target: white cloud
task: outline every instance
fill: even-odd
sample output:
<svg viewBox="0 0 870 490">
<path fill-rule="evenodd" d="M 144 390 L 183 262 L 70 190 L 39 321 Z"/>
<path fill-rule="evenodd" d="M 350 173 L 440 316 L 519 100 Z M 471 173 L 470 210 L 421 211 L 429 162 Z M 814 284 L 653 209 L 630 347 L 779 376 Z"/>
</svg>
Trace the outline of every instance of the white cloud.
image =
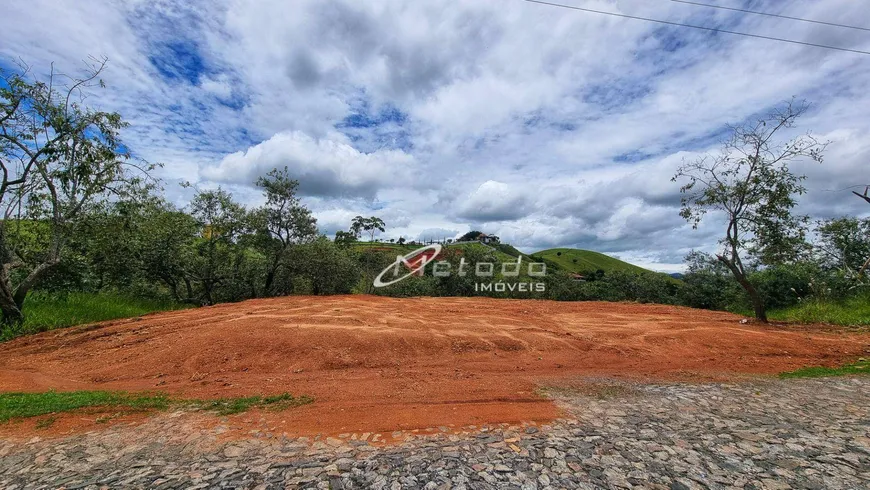
<svg viewBox="0 0 870 490">
<path fill-rule="evenodd" d="M 229 99 L 234 91 L 228 75 L 223 74 L 213 78 L 206 76 L 202 77 L 200 81 L 200 87 L 204 90 L 215 95 L 217 97 L 223 99 Z"/>
<path fill-rule="evenodd" d="M 190 7 L 182 2 L 60 2 L 31 0 L 6 2 L 0 22 L 0 54 L 6 60 L 21 57 L 43 75 L 51 64 L 72 73 L 88 54 L 108 56 L 107 88 L 88 101 L 122 113 L 131 124 L 124 137 L 136 154 L 165 165 L 161 176 L 211 185 L 224 182 L 250 201 L 254 190 L 240 190 L 271 168 L 288 165 L 325 230 L 345 229 L 352 216 L 377 214 L 388 222 L 388 236 L 417 237 L 429 230 L 458 231 L 481 226 L 528 250 L 546 246 L 581 246 L 671 267 L 689 247 L 715 247 L 715 223 L 693 232 L 677 218 L 678 185 L 669 180 L 681 160 L 715 148 L 725 124 L 738 122 L 795 95 L 816 103 L 800 126 L 832 141 L 824 165 L 796 163 L 794 169 L 809 176 L 799 209 L 816 217 L 869 213 L 866 205 L 842 189 L 868 181 L 870 125 L 865 108 L 870 106 L 870 64 L 860 55 L 666 26 L 520 2 L 481 0 L 424 2 L 316 0 L 298 2 L 227 0 Z M 674 3 L 637 0 L 585 0 L 585 7 L 867 50 L 870 40 L 859 32 Z M 783 0 L 776 8 L 827 21 L 870 26 L 870 11 L 852 0 Z M 182 200 L 188 195 L 177 191 L 172 198 Z"/>
<path fill-rule="evenodd" d="M 529 214 L 532 202 L 525 190 L 517 186 L 512 186 L 502 182 L 488 180 L 480 185 L 469 195 L 458 202 L 458 217 L 477 222 L 516 220 Z"/>
<path fill-rule="evenodd" d="M 220 182 L 250 182 L 274 168 L 288 167 L 291 175 L 300 181 L 300 190 L 303 194 L 319 196 L 356 196 L 373 197 L 381 187 L 387 187 L 407 185 L 414 166 L 413 157 L 399 150 L 383 150 L 368 154 L 360 152 L 347 143 L 325 138 L 317 139 L 298 131 L 277 134 L 265 141 L 249 148 L 226 156 L 215 166 L 203 168 L 202 174 L 205 178 Z"/>
</svg>

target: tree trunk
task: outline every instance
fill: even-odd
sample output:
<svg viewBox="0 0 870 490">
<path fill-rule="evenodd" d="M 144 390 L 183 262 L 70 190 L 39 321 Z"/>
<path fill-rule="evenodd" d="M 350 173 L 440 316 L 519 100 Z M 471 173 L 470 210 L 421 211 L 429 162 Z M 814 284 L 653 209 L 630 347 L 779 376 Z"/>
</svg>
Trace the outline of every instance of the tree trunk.
<svg viewBox="0 0 870 490">
<path fill-rule="evenodd" d="M 749 281 L 745 274 L 732 262 L 722 256 L 716 256 L 732 273 L 737 281 L 746 292 L 752 305 L 756 319 L 764 323 L 768 322 L 766 314 L 766 307 L 762 298 L 758 291 Z"/>
<path fill-rule="evenodd" d="M 13 326 L 20 325 L 24 320 L 23 312 L 22 311 L 15 302 L 10 295 L 0 293 L 0 312 L 2 312 L 2 324 L 5 326 Z"/>
<path fill-rule="evenodd" d="M 22 311 L 24 302 L 29 291 L 52 267 L 59 263 L 59 260 L 54 259 L 38 265 L 18 286 L 15 290 L 13 297 L 14 302 L 18 309 Z"/>
<path fill-rule="evenodd" d="M 277 272 L 281 264 L 281 259 L 287 247 L 285 247 L 275 254 L 266 276 L 265 282 L 263 290 L 263 295 L 267 297 L 271 295 L 272 289 Z"/>
<path fill-rule="evenodd" d="M 204 298 L 204 304 L 210 306 L 214 304 L 212 296 L 212 291 L 215 283 L 209 279 L 205 279 L 200 282 L 202 282 L 202 286 Z"/>
<path fill-rule="evenodd" d="M 187 297 L 192 299 L 193 297 L 193 290 L 191 282 L 189 278 L 185 276 L 184 278 L 183 276 L 183 281 L 184 281 L 187 294 Z"/>
<path fill-rule="evenodd" d="M 23 314 L 21 308 L 15 303 L 11 281 L 9 275 L 10 271 L 13 267 L 13 259 L 6 246 L 5 227 L 5 223 L 0 222 L 0 313 L 2 313 L 2 324 L 7 326 L 18 325 L 23 322 Z"/>
</svg>

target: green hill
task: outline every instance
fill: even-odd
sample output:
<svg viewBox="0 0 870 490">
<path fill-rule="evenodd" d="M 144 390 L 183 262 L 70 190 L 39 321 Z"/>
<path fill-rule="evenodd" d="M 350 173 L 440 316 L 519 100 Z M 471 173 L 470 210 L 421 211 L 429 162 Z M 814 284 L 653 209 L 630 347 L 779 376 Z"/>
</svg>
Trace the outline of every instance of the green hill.
<svg viewBox="0 0 870 490">
<path fill-rule="evenodd" d="M 478 243 L 463 243 L 459 244 L 455 244 L 441 245 L 446 250 L 457 249 L 464 250 L 487 251 L 492 253 L 499 262 L 511 262 L 515 261 L 519 254 L 523 256 L 525 260 L 530 260 L 529 256 L 522 254 L 514 248 L 509 246 L 507 251 L 503 250 L 501 246 L 492 247 Z M 361 241 L 352 243 L 352 247 L 358 250 L 369 248 L 401 254 L 406 254 L 423 246 L 419 244 L 415 245 L 404 244 L 400 245 L 395 243 L 383 242 L 363 242 Z"/>
<path fill-rule="evenodd" d="M 446 245 L 445 249 L 487 250 L 493 253 L 496 260 L 500 262 L 511 262 L 516 261 L 517 257 L 522 257 L 525 263 L 539 261 L 547 263 L 548 267 L 553 267 L 566 272 L 586 275 L 595 273 L 599 269 L 605 272 L 618 271 L 656 273 L 649 270 L 620 260 L 598 252 L 568 248 L 557 248 L 539 251 L 531 254 L 525 254 L 508 244 L 498 244 L 491 246 L 475 243 L 463 243 L 452 245 Z M 402 245 L 379 242 L 357 242 L 352 245 L 357 248 L 372 248 L 404 254 L 416 249 L 422 245 Z"/>
<path fill-rule="evenodd" d="M 566 248 L 555 248 L 532 253 L 532 257 L 542 259 L 546 262 L 553 264 L 562 270 L 574 273 L 593 273 L 597 270 L 609 271 L 618 270 L 633 272 L 653 272 L 648 270 L 606 255 L 601 253 L 586 250 Z"/>
</svg>

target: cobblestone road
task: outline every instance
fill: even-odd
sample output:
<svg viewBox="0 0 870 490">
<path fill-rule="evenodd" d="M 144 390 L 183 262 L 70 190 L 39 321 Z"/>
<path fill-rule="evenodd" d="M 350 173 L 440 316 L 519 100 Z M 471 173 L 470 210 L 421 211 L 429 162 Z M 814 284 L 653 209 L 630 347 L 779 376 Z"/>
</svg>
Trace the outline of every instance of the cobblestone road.
<svg viewBox="0 0 870 490">
<path fill-rule="evenodd" d="M 221 425 L 207 431 L 191 429 L 186 423 L 187 414 L 161 414 L 138 426 L 121 425 L 65 439 L 0 442 L 0 489 L 43 488 L 379 488 L 474 489 L 497 488 L 658 488 L 851 489 L 870 488 L 870 377 L 809 380 L 769 380 L 724 384 L 686 385 L 598 385 L 582 393 L 561 392 L 553 396 L 575 417 L 540 427 L 487 427 L 465 435 L 440 432 L 426 438 L 412 432 L 393 434 L 405 442 L 381 448 L 368 434 L 346 434 L 339 438 L 291 439 L 263 430 L 245 441 L 220 442 Z"/>
</svg>

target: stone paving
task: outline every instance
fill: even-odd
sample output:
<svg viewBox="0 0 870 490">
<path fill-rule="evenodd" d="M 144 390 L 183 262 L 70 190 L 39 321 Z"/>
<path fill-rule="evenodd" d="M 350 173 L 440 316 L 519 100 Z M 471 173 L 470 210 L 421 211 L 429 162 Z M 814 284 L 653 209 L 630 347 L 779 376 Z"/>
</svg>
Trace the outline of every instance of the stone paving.
<svg viewBox="0 0 870 490">
<path fill-rule="evenodd" d="M 72 489 L 125 488 L 300 488 L 451 489 L 647 488 L 666 489 L 729 488 L 764 489 L 870 489 L 870 377 L 805 380 L 760 380 L 729 384 L 624 385 L 606 382 L 580 392 L 560 391 L 552 394 L 573 417 L 544 426 L 508 426 L 480 427 L 463 435 L 441 430 L 393 433 L 402 442 L 388 446 L 378 445 L 370 434 L 346 434 L 333 438 L 289 438 L 263 430 L 242 441 L 221 442 L 222 425 L 204 431 L 191 429 L 182 413 L 156 415 L 140 426 L 119 425 L 61 440 L 0 441 L 0 489 L 59 488 Z"/>
</svg>

